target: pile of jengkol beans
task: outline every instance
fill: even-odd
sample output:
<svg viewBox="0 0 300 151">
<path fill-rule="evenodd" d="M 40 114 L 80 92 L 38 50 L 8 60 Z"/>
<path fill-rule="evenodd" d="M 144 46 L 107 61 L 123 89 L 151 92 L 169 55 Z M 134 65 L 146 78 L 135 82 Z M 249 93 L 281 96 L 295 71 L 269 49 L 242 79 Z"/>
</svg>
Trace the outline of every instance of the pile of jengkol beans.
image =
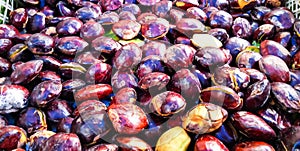
<svg viewBox="0 0 300 151">
<path fill-rule="evenodd" d="M 0 150 L 9 151 L 118 151 L 194 151 L 295 151 L 300 150 L 300 22 L 286 7 L 283 0 L 179 0 L 175 1 L 159 0 L 23 0 L 23 6 L 10 12 L 9 23 L 0 25 Z"/>
</svg>

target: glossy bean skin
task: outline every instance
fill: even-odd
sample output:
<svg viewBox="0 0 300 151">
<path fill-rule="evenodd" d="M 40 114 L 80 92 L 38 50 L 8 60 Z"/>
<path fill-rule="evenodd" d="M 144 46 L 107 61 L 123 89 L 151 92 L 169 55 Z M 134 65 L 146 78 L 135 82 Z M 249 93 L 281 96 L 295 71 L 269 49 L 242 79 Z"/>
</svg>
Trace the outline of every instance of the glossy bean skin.
<svg viewBox="0 0 300 151">
<path fill-rule="evenodd" d="M 43 55 L 51 54 L 53 53 L 53 49 L 55 44 L 54 39 L 50 36 L 41 33 L 37 33 L 32 35 L 25 41 L 25 44 L 27 44 L 29 50 L 34 54 L 45 54 Z"/>
<path fill-rule="evenodd" d="M 103 103 L 96 100 L 89 100 L 84 102 L 78 106 L 77 114 L 75 118 L 72 123 L 71 132 L 75 133 L 79 136 L 80 140 L 84 143 L 92 143 L 97 141 L 101 138 L 105 136 L 112 128 L 112 126 L 107 113 L 106 112 L 106 107 Z"/>
<path fill-rule="evenodd" d="M 74 11 L 69 8 L 68 8 L 67 4 L 63 1 L 59 1 L 56 5 L 56 8 L 60 15 L 61 16 L 70 16 L 70 17 L 74 15 Z"/>
<path fill-rule="evenodd" d="M 29 18 L 28 21 L 27 26 L 27 30 L 30 32 L 34 33 L 39 32 L 45 28 L 46 26 L 46 15 L 44 13 L 40 12 L 37 13 Z"/>
<path fill-rule="evenodd" d="M 0 54 L 4 54 L 13 46 L 13 42 L 9 39 L 1 38 L 0 41 Z"/>
<path fill-rule="evenodd" d="M 248 50 L 245 50 L 241 52 L 237 55 L 236 59 L 236 63 L 239 68 L 258 68 L 258 62 L 262 57 L 259 53 Z"/>
<path fill-rule="evenodd" d="M 232 57 L 228 50 L 218 48 L 210 47 L 206 47 L 204 48 L 200 48 L 196 53 L 194 57 L 194 61 L 196 66 L 199 68 L 203 67 L 207 70 L 213 70 L 213 67 L 221 66 L 230 62 L 232 58 Z M 215 56 L 213 57 L 203 57 L 205 56 Z"/>
<path fill-rule="evenodd" d="M 83 25 L 83 24 L 79 19 L 72 17 L 70 18 L 69 18 L 65 20 L 64 20 L 57 24 L 56 30 L 58 34 L 63 35 L 74 35 L 79 33 Z"/>
<path fill-rule="evenodd" d="M 108 11 L 112 11 L 117 9 L 121 7 L 124 1 L 125 0 L 110 0 L 106 1 L 103 0 L 99 1 L 99 5 L 105 10 Z"/>
<path fill-rule="evenodd" d="M 97 22 L 103 25 L 111 25 L 118 22 L 119 20 L 119 16 L 116 12 L 112 11 L 106 11 L 108 12 L 104 12 L 97 20 Z"/>
<path fill-rule="evenodd" d="M 76 109 L 74 110 L 72 115 L 75 117 L 80 116 L 82 113 L 82 115 L 89 114 L 93 112 L 101 111 L 103 110 L 107 110 L 107 109 L 106 105 L 102 102 L 98 100 L 87 100 L 81 103 L 78 103 L 78 105 Z"/>
<path fill-rule="evenodd" d="M 119 37 L 125 40 L 129 40 L 132 39 L 137 36 L 141 28 L 141 25 L 137 22 L 133 20 L 120 20 L 119 22 L 115 23 L 112 27 L 112 31 Z"/>
<path fill-rule="evenodd" d="M 292 27 L 294 22 L 295 22 L 295 18 L 294 16 L 289 10 L 279 7 L 275 9 L 274 9 L 268 13 L 264 15 L 263 21 L 266 23 L 270 23 L 274 25 L 280 30 L 284 30 L 288 29 Z M 288 17 L 289 18 L 288 22 L 286 22 L 283 24 L 282 20 L 284 17 Z M 274 18 L 273 20 L 270 18 Z"/>
<path fill-rule="evenodd" d="M 276 99 L 277 100 L 276 103 L 278 103 L 285 111 L 290 112 L 298 112 L 299 106 L 300 108 L 299 101 L 299 96 L 296 91 L 293 87 L 287 84 L 280 82 L 274 82 L 270 84 L 272 89 L 271 91 L 274 96 Z"/>
<path fill-rule="evenodd" d="M 222 28 L 216 28 L 209 30 L 208 33 L 209 34 L 215 37 L 219 40 L 224 44 L 226 43 L 229 38 L 229 36 L 226 30 Z"/>
<path fill-rule="evenodd" d="M 46 107 L 48 103 L 52 101 L 57 98 L 60 94 L 62 90 L 62 85 L 60 81 L 44 81 L 35 86 L 30 96 L 30 103 L 32 106 L 41 107 Z"/>
<path fill-rule="evenodd" d="M 271 10 L 271 9 L 265 6 L 260 6 L 256 7 L 252 10 L 250 14 L 252 19 L 258 21 L 262 21 L 265 14 L 269 13 Z"/>
<path fill-rule="evenodd" d="M 0 57 L 0 73 L 2 74 L 1 77 L 8 74 L 10 72 L 11 68 L 11 64 L 7 59 Z"/>
<path fill-rule="evenodd" d="M 0 27 L 0 34 L 1 32 L 0 36 L 1 40 L 3 38 L 8 39 L 12 39 L 19 35 L 19 31 L 12 25 L 1 24 Z"/>
<path fill-rule="evenodd" d="M 7 120 L 4 116 L 0 115 L 0 128 L 4 127 L 4 126 L 8 125 L 8 121 Z"/>
<path fill-rule="evenodd" d="M 92 83 L 97 83 L 95 84 L 102 83 L 106 83 L 110 82 L 112 73 L 112 66 L 108 64 L 100 62 L 98 63 L 96 63 L 91 66 L 90 67 L 87 71 L 86 74 L 86 78 L 87 82 Z"/>
<path fill-rule="evenodd" d="M 59 120 L 67 117 L 71 115 L 72 114 L 72 110 L 70 106 L 68 105 L 67 101 L 58 99 L 55 100 L 48 103 L 46 109 L 45 107 L 45 112 L 47 116 L 47 119 L 54 122 L 58 122 Z"/>
<path fill-rule="evenodd" d="M 105 32 L 104 29 L 101 24 L 98 23 L 94 21 L 89 21 L 85 23 L 80 31 L 80 37 L 89 42 L 91 42 L 95 39 L 99 37 L 104 35 Z"/>
<path fill-rule="evenodd" d="M 257 116 L 250 112 L 244 111 L 238 111 L 231 116 L 231 120 L 234 126 L 245 135 L 250 138 L 252 138 L 258 140 L 272 140 L 276 138 L 276 134 L 274 130 L 261 118 Z"/>
<path fill-rule="evenodd" d="M 117 71 L 112 77 L 112 82 L 111 80 L 112 88 L 113 86 L 114 90 L 118 90 L 125 87 L 137 88 L 138 86 L 138 80 L 136 76 L 134 75 L 132 71 Z"/>
<path fill-rule="evenodd" d="M 49 70 L 56 71 L 58 70 L 62 63 L 61 61 L 56 58 L 52 56 L 36 56 L 36 59 L 44 61 L 43 62 L 43 69 L 46 70 L 44 69 Z"/>
<path fill-rule="evenodd" d="M 268 39 L 272 39 L 273 38 L 275 34 L 276 28 L 274 25 L 270 24 L 262 24 L 264 25 L 260 25 L 257 29 L 256 28 L 253 34 L 253 37 L 256 41 L 257 39 L 257 42 L 261 42 Z"/>
<path fill-rule="evenodd" d="M 165 55 L 165 62 L 172 68 L 176 70 L 177 69 L 183 68 L 187 68 L 191 65 L 193 60 L 193 56 L 195 55 L 196 51 L 193 47 L 187 45 L 181 44 L 175 44 L 167 49 Z"/>
<path fill-rule="evenodd" d="M 56 133 L 51 131 L 45 130 L 40 130 L 42 131 L 38 131 L 30 136 L 28 139 L 28 148 L 31 150 L 40 150 L 45 146 L 43 146 L 45 141 L 50 137 Z"/>
<path fill-rule="evenodd" d="M 95 50 L 96 51 L 103 53 L 110 54 L 114 54 L 115 52 L 121 48 L 121 47 L 122 46 L 111 38 L 102 36 L 97 38 L 92 41 L 92 46 Z"/>
<path fill-rule="evenodd" d="M 166 74 L 170 76 L 170 74 L 171 76 L 174 72 L 171 66 L 165 63 L 159 56 L 151 55 L 142 59 L 142 61 L 137 65 L 137 69 L 135 71 L 135 75 L 140 79 L 144 77 L 146 75 L 153 72 L 161 72 Z"/>
<path fill-rule="evenodd" d="M 56 48 L 58 49 L 58 51 L 64 54 L 69 55 L 76 55 L 74 54 L 83 52 L 88 45 L 88 43 L 82 39 L 76 36 L 67 36 L 69 37 L 64 37 L 60 39 L 59 40 L 59 41 Z"/>
<path fill-rule="evenodd" d="M 234 19 L 232 26 L 233 34 L 238 37 L 245 38 L 247 39 L 252 34 L 251 30 L 252 30 L 250 23 L 247 19 L 240 17 L 238 17 Z"/>
<path fill-rule="evenodd" d="M 72 79 L 70 80 L 64 81 L 62 84 L 62 91 L 60 97 L 64 99 L 70 100 L 74 100 L 74 95 L 75 91 L 76 91 L 84 87 L 86 84 L 83 80 L 79 79 Z"/>
<path fill-rule="evenodd" d="M 274 41 L 275 41 L 281 44 L 282 46 L 287 47 L 289 43 L 289 40 L 290 42 L 292 36 L 290 32 L 278 32 L 274 37 Z"/>
<path fill-rule="evenodd" d="M 85 87 L 82 88 L 76 92 L 74 97 L 76 101 L 82 101 L 92 99 L 98 99 L 100 100 L 108 96 L 112 93 L 112 87 L 110 85 L 106 84 L 97 84 L 93 85 L 89 85 Z"/>
<path fill-rule="evenodd" d="M 141 78 L 138 84 L 139 84 L 140 88 L 147 90 L 147 89 L 151 89 L 155 91 L 158 90 L 158 91 L 164 89 L 170 80 L 170 77 L 166 74 L 158 72 L 153 72 L 151 73 L 150 73 Z"/>
<path fill-rule="evenodd" d="M 239 135 L 239 134 L 233 125 L 229 122 L 224 122 L 226 123 L 223 123 L 221 127 L 214 132 L 213 131 L 214 136 L 224 143 L 227 146 L 231 146 L 237 142 L 240 136 Z"/>
<path fill-rule="evenodd" d="M 150 145 L 148 144 L 143 140 L 137 137 L 132 137 L 120 136 L 116 138 L 116 141 L 119 145 L 120 150 L 124 151 L 131 150 L 137 150 L 152 151 L 152 149 Z"/>
<path fill-rule="evenodd" d="M 5 126 L 0 129 L 0 149 L 7 150 L 12 150 L 18 148 L 24 147 L 27 141 L 26 138 L 27 138 L 27 134 L 25 130 L 19 127 L 11 125 L 7 125 L 9 126 Z"/>
<path fill-rule="evenodd" d="M 75 118 L 70 117 L 66 117 L 64 118 L 63 118 L 58 121 L 57 128 L 57 132 L 70 133 L 71 131 L 72 123 L 74 119 Z"/>
<path fill-rule="evenodd" d="M 283 113 L 279 112 L 273 108 L 271 107 L 267 107 L 269 108 L 264 108 L 257 111 L 258 115 L 262 117 L 272 128 L 280 130 L 284 130 L 292 126 L 286 115 Z"/>
<path fill-rule="evenodd" d="M 176 28 L 182 33 L 187 34 L 185 35 L 190 35 L 194 33 L 200 33 L 205 31 L 205 25 L 199 20 L 192 18 L 182 18 L 176 22 Z"/>
<path fill-rule="evenodd" d="M 118 150 L 118 146 L 115 144 L 97 144 L 99 145 L 95 145 L 87 149 L 87 151 L 117 151 Z"/>
<path fill-rule="evenodd" d="M 253 84 L 248 87 L 246 92 L 245 95 L 244 104 L 243 106 L 249 110 L 255 110 L 260 108 L 265 105 L 269 97 L 271 90 L 271 86 L 270 82 L 266 79 L 265 80 L 259 81 Z"/>
<path fill-rule="evenodd" d="M 83 7 L 79 8 L 75 13 L 75 17 L 85 22 L 86 21 L 93 20 L 97 18 L 102 14 L 101 9 L 101 7 L 93 3 L 89 2 L 83 2 Z"/>
<path fill-rule="evenodd" d="M 142 51 L 137 45 L 133 43 L 128 43 L 130 44 L 125 45 L 118 51 L 116 53 L 113 59 L 113 64 L 116 69 L 120 70 L 124 70 L 129 68 L 130 69 L 137 65 L 141 60 L 142 58 Z"/>
<path fill-rule="evenodd" d="M 123 88 L 118 91 L 113 98 L 112 103 L 121 104 L 126 103 L 130 103 L 134 104 L 136 102 L 137 98 L 137 91 L 136 93 L 135 89 L 127 87 L 128 88 Z"/>
<path fill-rule="evenodd" d="M 271 81 L 276 82 L 286 82 L 286 83 L 290 81 L 290 76 L 289 69 L 285 62 L 281 59 L 278 57 L 271 55 L 266 55 L 268 56 L 263 56 L 263 57 L 259 62 L 260 71 L 261 71 L 266 74 Z"/>
<path fill-rule="evenodd" d="M 77 135 L 72 133 L 59 133 L 55 134 L 50 137 L 45 141 L 44 146 L 41 150 L 44 151 L 65 150 L 63 149 L 67 148 L 70 150 L 79 151 L 83 150 L 80 148 L 82 147 L 79 139 Z"/>
<path fill-rule="evenodd" d="M 241 109 L 243 105 L 243 101 L 237 93 L 232 89 L 228 87 L 224 86 L 213 86 L 202 90 L 200 94 L 200 98 L 201 102 L 207 102 L 212 103 L 217 105 L 222 106 L 226 109 L 231 110 L 237 110 Z"/>
<path fill-rule="evenodd" d="M 55 72 L 51 71 L 47 70 L 49 71 L 43 71 L 39 73 L 38 78 L 42 81 L 52 80 L 53 81 L 61 81 L 61 77 Z"/>
<path fill-rule="evenodd" d="M 258 70 L 257 69 L 245 68 L 240 68 L 241 71 L 244 72 L 249 75 L 251 80 L 250 84 L 252 84 L 256 82 L 261 81 L 265 79 L 267 79 L 266 75 Z"/>
<path fill-rule="evenodd" d="M 186 10 L 187 12 L 187 16 L 191 18 L 194 18 L 199 20 L 203 23 L 204 23 L 206 22 L 208 18 L 204 11 L 201 9 L 197 7 L 191 7 Z"/>
<path fill-rule="evenodd" d="M 224 65 L 226 66 L 222 66 L 215 69 L 215 71 L 212 76 L 212 82 L 216 85 L 222 85 L 227 86 L 238 92 L 246 88 L 250 82 L 250 76 L 247 74 L 239 70 L 239 68 L 231 67 Z"/>
<path fill-rule="evenodd" d="M 113 126 L 118 133 L 123 134 L 136 134 L 140 132 L 145 128 L 148 126 L 148 121 L 145 113 L 141 108 L 136 105 L 128 103 L 126 104 L 113 104 L 108 107 L 108 115 L 111 121 Z"/>
<path fill-rule="evenodd" d="M 246 40 L 242 38 L 236 37 L 230 37 L 226 43 L 225 44 L 225 48 L 229 50 L 231 55 L 232 55 L 232 56 L 234 60 L 236 56 L 247 47 L 250 46 L 250 43 Z"/>
<path fill-rule="evenodd" d="M 299 134 L 300 130 L 300 127 L 298 126 L 293 126 L 291 127 L 290 127 L 282 131 L 281 137 L 284 145 L 288 150 L 293 150 L 294 146 L 296 148 L 298 143 L 300 142 L 298 142 L 300 135 L 299 136 L 300 132 Z"/>
<path fill-rule="evenodd" d="M 229 151 L 229 149 L 219 140 L 215 137 L 210 135 L 204 135 L 200 137 L 196 140 L 195 144 L 194 151 L 211 150 L 212 151 L 216 150 L 217 151 Z"/>
<path fill-rule="evenodd" d="M 211 27 L 215 28 L 220 27 L 218 28 L 223 28 L 227 30 L 229 30 L 231 28 L 233 21 L 233 17 L 229 13 L 222 10 L 218 11 L 215 12 L 210 14 L 212 15 L 209 16 L 209 22 Z"/>
<path fill-rule="evenodd" d="M 0 86 L 0 98 L 1 102 L 0 109 L 0 113 L 2 114 L 16 112 L 26 107 L 28 102 L 29 92 L 25 87 L 18 85 L 5 84 Z"/>
<path fill-rule="evenodd" d="M 25 62 L 30 60 L 31 58 L 32 60 L 32 52 L 31 54 L 28 48 L 27 50 L 27 46 L 24 44 L 17 44 L 13 46 L 12 46 L 7 53 L 7 57 L 11 63 L 12 62 L 23 61 Z"/>
<path fill-rule="evenodd" d="M 166 91 L 155 96 L 151 99 L 150 106 L 150 110 L 154 111 L 157 115 L 164 117 L 167 117 L 175 114 L 185 109 L 186 105 L 186 101 L 180 94 L 170 91 Z"/>
<path fill-rule="evenodd" d="M 103 57 L 98 55 L 101 55 L 97 52 L 93 52 L 95 53 L 89 51 L 85 51 L 87 52 L 84 52 L 80 54 L 75 56 L 75 60 L 73 60 L 77 63 L 81 64 L 81 65 L 89 67 L 94 64 L 100 63 L 102 62 L 101 57 Z M 103 60 L 105 60 L 104 57 Z"/>
<path fill-rule="evenodd" d="M 196 106 L 188 111 L 184 116 L 182 120 L 183 121 L 182 126 L 184 129 L 190 132 L 197 134 L 202 134 L 209 133 L 218 129 L 227 118 L 228 116 L 228 112 L 224 109 L 223 108 L 213 104 L 209 103 L 201 103 Z M 210 116 L 208 115 L 213 115 L 214 116 Z"/>
<path fill-rule="evenodd" d="M 43 111 L 40 110 L 32 107 L 25 108 L 27 109 L 22 110 L 18 118 L 16 125 L 21 127 L 25 130 L 26 130 L 28 134 L 32 134 L 40 130 L 44 130 L 47 129 L 46 117 Z"/>
<path fill-rule="evenodd" d="M 271 145 L 261 141 L 249 141 L 247 142 L 242 142 L 238 144 L 236 144 L 233 150 L 236 151 L 249 151 L 260 150 L 271 151 L 275 151 L 275 150 Z"/>
<path fill-rule="evenodd" d="M 285 47 L 278 43 L 272 40 L 265 40 L 261 42 L 260 48 L 260 52 L 262 56 L 271 55 L 277 56 L 278 57 L 285 61 L 288 66 L 291 62 L 291 60 L 292 58 L 290 53 Z"/>
<path fill-rule="evenodd" d="M 26 27 L 26 24 L 28 19 L 28 15 L 27 11 L 23 8 L 20 8 L 16 9 L 9 14 L 10 18 L 10 23 L 16 27 L 18 28 L 22 28 Z"/>
<path fill-rule="evenodd" d="M 16 68 L 12 73 L 10 77 L 11 77 L 11 81 L 16 84 L 26 84 L 30 82 L 35 78 L 36 78 L 41 70 L 43 65 L 43 62 L 40 60 L 31 60 L 33 61 L 29 61 L 18 66 Z"/>
<path fill-rule="evenodd" d="M 76 78 L 84 77 L 84 75 L 86 71 L 86 70 L 83 66 L 78 63 L 74 62 L 71 60 L 69 63 L 65 63 L 61 64 L 59 68 L 59 72 L 61 76 L 62 77 L 67 79 Z M 73 59 L 72 56 L 71 59 Z"/>
<path fill-rule="evenodd" d="M 182 95 L 184 98 L 193 100 L 199 97 L 200 92 L 202 87 L 201 88 L 201 84 L 198 78 L 188 69 L 180 69 L 182 70 L 178 70 L 172 77 L 172 79 L 168 85 L 167 89 L 170 91 L 173 91 L 178 93 Z"/>
</svg>

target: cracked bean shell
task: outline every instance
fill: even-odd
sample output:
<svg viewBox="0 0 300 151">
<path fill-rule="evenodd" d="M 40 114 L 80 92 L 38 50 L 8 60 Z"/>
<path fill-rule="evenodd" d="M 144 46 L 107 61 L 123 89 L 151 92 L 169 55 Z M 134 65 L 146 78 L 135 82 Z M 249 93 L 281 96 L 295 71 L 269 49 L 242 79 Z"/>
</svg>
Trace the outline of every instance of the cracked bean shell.
<svg viewBox="0 0 300 151">
<path fill-rule="evenodd" d="M 201 103 L 189 110 L 182 119 L 182 127 L 186 130 L 193 133 L 199 134 L 203 134 L 212 132 L 218 129 L 228 117 L 228 113 L 226 110 L 219 106 L 209 103 Z"/>
<path fill-rule="evenodd" d="M 176 126 L 163 133 L 159 138 L 156 145 L 155 150 L 156 151 L 167 151 L 171 150 L 182 151 L 186 151 L 191 141 L 191 139 L 187 133 L 184 129 L 178 126 Z"/>
</svg>

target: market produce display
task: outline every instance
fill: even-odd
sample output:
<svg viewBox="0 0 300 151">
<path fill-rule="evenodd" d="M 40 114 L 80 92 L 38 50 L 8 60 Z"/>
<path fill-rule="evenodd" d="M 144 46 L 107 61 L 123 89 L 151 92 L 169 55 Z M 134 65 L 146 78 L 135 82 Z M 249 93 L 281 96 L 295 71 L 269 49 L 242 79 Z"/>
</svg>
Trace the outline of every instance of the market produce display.
<svg viewBox="0 0 300 151">
<path fill-rule="evenodd" d="M 285 6 L 284 0 L 107 0 L 23 0 L 21 5 L 9 13 L 9 23 L 0 25 L 0 150 L 9 151 L 140 151 L 259 151 L 295 151 L 300 150 L 300 20 Z"/>
</svg>

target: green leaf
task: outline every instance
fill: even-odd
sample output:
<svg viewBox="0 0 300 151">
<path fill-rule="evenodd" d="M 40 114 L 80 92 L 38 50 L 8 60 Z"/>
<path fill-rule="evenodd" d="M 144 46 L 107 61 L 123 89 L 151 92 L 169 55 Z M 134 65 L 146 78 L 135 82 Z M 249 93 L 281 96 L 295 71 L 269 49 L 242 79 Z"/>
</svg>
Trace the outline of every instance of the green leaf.
<svg viewBox="0 0 300 151">
<path fill-rule="evenodd" d="M 106 37 L 107 37 L 111 38 L 116 41 L 119 41 L 120 40 L 118 36 L 114 34 L 115 33 L 111 30 L 103 35 Z"/>
</svg>

